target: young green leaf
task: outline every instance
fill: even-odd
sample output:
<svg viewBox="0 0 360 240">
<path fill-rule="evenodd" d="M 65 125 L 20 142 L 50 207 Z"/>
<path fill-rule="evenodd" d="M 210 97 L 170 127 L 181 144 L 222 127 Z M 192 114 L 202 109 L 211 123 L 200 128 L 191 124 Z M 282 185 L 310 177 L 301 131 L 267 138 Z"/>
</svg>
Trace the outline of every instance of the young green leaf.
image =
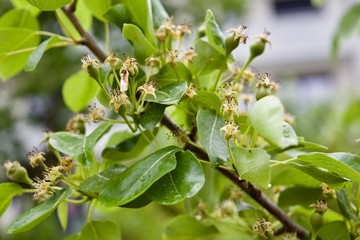
<svg viewBox="0 0 360 240">
<path fill-rule="evenodd" d="M 124 4 L 117 4 L 108 9 L 106 13 L 104 15 L 105 18 L 117 26 L 121 29 L 122 29 L 124 24 L 126 23 L 130 23 L 131 21 L 131 16 L 129 11 Z"/>
<path fill-rule="evenodd" d="M 126 0 L 128 1 L 123 1 L 130 13 L 132 18 L 132 22 L 139 27 L 144 34 L 147 40 L 152 46 L 156 46 L 156 42 L 155 33 L 152 17 L 153 19 L 151 5 L 151 1 L 145 0 L 130 0 L 132 1 Z"/>
<path fill-rule="evenodd" d="M 215 111 L 211 110 L 207 110 L 199 109 L 198 113 L 196 118 L 200 141 L 205 148 L 209 156 L 210 162 L 215 166 L 216 166 L 225 162 L 230 158 L 229 154 L 225 139 L 223 134 L 222 134 L 220 129 L 225 126 L 225 121 L 218 115 L 217 115 Z"/>
<path fill-rule="evenodd" d="M 155 103 L 149 103 L 149 104 L 146 108 L 146 110 L 142 113 L 141 114 L 139 118 L 139 122 L 141 126 L 150 131 L 152 131 L 160 121 L 162 118 L 163 117 L 166 106 L 161 104 Z"/>
<path fill-rule="evenodd" d="M 72 192 L 70 188 L 66 188 L 55 192 L 51 197 L 44 202 L 29 210 L 24 213 L 13 222 L 9 227 L 8 232 L 11 233 L 15 233 L 27 231 L 37 225 L 49 216 L 58 206 L 61 203 L 66 199 L 71 196 Z"/>
<path fill-rule="evenodd" d="M 168 19 L 169 17 L 169 16 L 165 9 L 160 0 L 152 0 L 151 3 L 153 18 L 154 27 L 155 29 L 159 28 L 162 23 L 163 23 L 164 19 Z"/>
<path fill-rule="evenodd" d="M 116 206 L 125 204 L 135 199 L 141 195 L 155 182 L 167 173 L 176 167 L 176 160 L 175 153 L 179 151 L 179 148 L 174 146 L 170 146 L 159 150 L 145 158 L 139 161 L 130 167 L 121 174 L 111 179 L 100 192 L 99 199 L 102 204 L 109 206 Z"/>
<path fill-rule="evenodd" d="M 66 232 L 68 221 L 68 206 L 67 202 L 64 201 L 60 203 L 57 209 L 57 213 L 60 224 L 64 232 L 65 230 Z"/>
<path fill-rule="evenodd" d="M 37 65 L 41 59 L 43 55 L 46 50 L 52 47 L 52 43 L 53 44 L 61 42 L 63 41 L 56 36 L 53 36 L 42 42 L 31 54 L 27 60 L 26 64 L 24 68 L 25 71 L 34 71 Z"/>
<path fill-rule="evenodd" d="M 222 102 L 217 94 L 213 92 L 204 90 L 198 90 L 196 95 L 194 96 L 192 100 L 195 106 L 196 106 L 199 108 L 204 108 L 208 109 L 215 110 L 218 112 L 220 111 L 220 108 L 222 104 Z"/>
<path fill-rule="evenodd" d="M 298 144 L 298 138 L 294 130 L 287 122 L 284 122 L 282 123 L 283 127 L 283 132 L 281 142 L 281 146 L 287 146 L 285 147 L 293 146 L 297 146 Z"/>
<path fill-rule="evenodd" d="M 127 168 L 126 166 L 118 164 L 114 164 L 107 169 L 91 177 L 86 179 L 85 181 L 80 184 L 79 189 L 82 191 L 95 196 L 99 194 L 99 193 L 111 178 L 113 178 L 118 175 L 125 171 Z"/>
<path fill-rule="evenodd" d="M 10 204 L 13 198 L 14 197 L 23 193 L 22 188 L 21 186 L 15 183 L 11 182 L 3 182 L 5 183 L 0 183 L 0 218 L 2 215 L 6 210 Z"/>
<path fill-rule="evenodd" d="M 331 186 L 337 186 L 341 185 L 345 182 L 349 182 L 349 179 L 343 177 L 333 173 L 317 167 L 305 161 L 299 160 L 301 159 L 298 159 L 284 163 L 307 174 L 315 179 L 320 181 L 326 183 Z"/>
<path fill-rule="evenodd" d="M 202 187 L 205 181 L 205 178 L 203 170 L 197 159 L 191 152 L 188 151 L 184 152 L 177 152 L 176 157 L 177 164 L 175 169 L 168 173 L 157 181 L 150 187 L 146 193 L 148 197 L 154 201 L 158 202 L 162 204 L 174 204 L 185 199 L 194 196 Z"/>
<path fill-rule="evenodd" d="M 211 10 L 207 10 L 206 18 L 205 19 L 206 35 L 208 39 L 208 40 L 212 47 L 216 48 L 219 52 L 224 53 L 225 53 L 225 49 L 224 38 L 222 31 L 221 31 L 219 26 L 216 21 L 214 16 Z"/>
<path fill-rule="evenodd" d="M 25 0 L 29 3 L 35 7 L 41 10 L 46 11 L 53 11 L 66 5 L 67 4 L 71 3 L 71 0 Z"/>
<path fill-rule="evenodd" d="M 131 24 L 124 24 L 123 27 L 123 34 L 124 38 L 128 40 L 133 44 L 134 48 L 134 54 L 136 58 L 139 63 L 143 64 L 145 63 L 145 59 L 151 56 L 156 54 L 158 51 L 152 44 L 145 36 L 140 29 L 140 28 L 135 25 Z"/>
<path fill-rule="evenodd" d="M 36 17 L 31 13 L 29 9 L 28 9 L 22 8 L 24 9 L 13 9 L 6 12 L 1 16 L 0 21 L 0 28 L 10 28 L 8 27 L 14 28 L 25 29 L 36 30 L 34 31 L 40 30 L 40 25 Z"/>
<path fill-rule="evenodd" d="M 82 110 L 89 105 L 92 100 L 95 96 L 99 88 L 98 83 L 93 79 L 84 71 L 80 70 L 80 71 L 74 74 L 67 79 L 66 79 L 62 89 L 62 93 L 65 104 L 69 108 L 74 112 L 78 112 Z"/>
<path fill-rule="evenodd" d="M 159 87 L 161 87 L 177 82 L 182 81 L 186 81 L 190 82 L 192 78 L 192 75 L 189 69 L 182 63 L 178 63 L 175 67 L 170 65 L 171 64 L 165 64 L 154 77 L 155 79 L 156 77 L 156 83 L 157 83 Z"/>
<path fill-rule="evenodd" d="M 11 28 L 0 28 L 0 76 L 4 81 L 18 73 L 23 69 L 30 54 L 32 49 L 35 49 L 38 44 L 40 39 L 38 35 L 36 35 L 34 30 L 27 29 Z"/>
<path fill-rule="evenodd" d="M 273 144 L 281 148 L 285 148 L 289 146 L 293 141 L 288 142 L 283 140 L 284 136 L 284 126 L 283 128 L 284 111 L 283 107 L 280 101 L 276 96 L 271 95 L 263 98 L 256 102 L 253 107 L 249 114 L 249 120 L 251 124 L 254 128 L 257 133 L 263 137 L 268 141 Z"/>
<path fill-rule="evenodd" d="M 350 166 L 347 165 L 347 164 L 336 159 L 323 153 L 310 153 L 312 154 L 300 155 L 297 158 L 319 168 L 325 169 L 330 172 L 336 174 L 341 177 L 349 179 L 355 182 L 360 183 L 360 173 L 355 170 Z"/>
<path fill-rule="evenodd" d="M 310 207 L 308 206 L 318 199 L 323 199 L 323 193 L 320 187 L 308 187 L 299 185 L 297 186 L 289 187 L 280 193 L 278 205 L 282 208 L 287 208 L 296 205 L 301 205 L 305 207 Z"/>
<path fill-rule="evenodd" d="M 67 132 L 58 132 L 51 134 L 49 142 L 52 147 L 61 152 L 68 155 L 74 157 L 81 164 L 90 168 L 95 161 L 94 149 L 96 142 L 111 128 L 112 124 L 110 123 L 104 123 L 98 127 L 87 137 L 80 135 Z"/>
<path fill-rule="evenodd" d="M 196 71 L 198 75 L 205 75 L 211 73 L 215 70 L 220 66 L 222 66 L 226 59 L 224 54 L 215 48 L 209 43 L 202 40 L 198 40 L 195 46 L 195 50 L 197 54 L 198 55 L 194 57 L 193 62 L 195 70 Z"/>
<path fill-rule="evenodd" d="M 234 147 L 233 153 L 235 162 L 234 161 L 235 166 L 240 178 L 253 183 L 265 189 L 267 189 L 270 182 L 270 157 L 265 150 L 258 148 L 252 148 L 248 149 L 240 147 Z"/>
<path fill-rule="evenodd" d="M 185 81 L 179 81 L 174 83 L 173 83 L 164 87 L 158 88 L 155 92 L 156 97 L 150 94 L 146 96 L 145 100 L 149 102 L 155 102 L 160 104 L 167 105 L 177 104 L 181 99 L 185 93 L 187 89 L 187 82 Z"/>
<path fill-rule="evenodd" d="M 106 20 L 103 15 L 104 15 L 111 6 L 112 5 L 112 1 L 110 0 L 104 0 L 100 1 L 96 0 L 86 0 L 84 1 L 86 6 L 97 19 L 101 21 L 106 22 Z"/>
<path fill-rule="evenodd" d="M 14 7 L 14 8 L 19 9 L 31 11 L 29 12 L 34 16 L 38 16 L 41 12 L 42 11 L 33 6 L 26 1 L 20 0 L 10 0 L 10 1 Z"/>
</svg>

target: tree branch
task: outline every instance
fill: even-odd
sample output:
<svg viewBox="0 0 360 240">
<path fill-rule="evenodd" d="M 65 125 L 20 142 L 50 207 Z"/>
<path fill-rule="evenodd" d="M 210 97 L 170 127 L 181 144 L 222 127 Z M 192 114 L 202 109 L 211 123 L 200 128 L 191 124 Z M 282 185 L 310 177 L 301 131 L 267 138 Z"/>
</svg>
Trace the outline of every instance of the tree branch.
<svg viewBox="0 0 360 240">
<path fill-rule="evenodd" d="M 107 56 L 105 52 L 101 49 L 90 35 L 83 27 L 77 18 L 74 14 L 75 6 L 72 4 L 70 4 L 63 7 L 62 6 L 62 10 L 71 22 L 78 32 L 81 35 L 82 39 L 79 43 L 88 47 L 91 52 L 102 62 L 107 58 Z"/>
<path fill-rule="evenodd" d="M 257 188 L 249 182 L 244 181 L 239 179 L 239 176 L 225 169 L 221 168 L 215 168 L 245 192 L 252 198 L 262 206 L 277 219 L 283 224 L 280 232 L 285 232 L 296 233 L 298 238 L 304 238 L 308 234 L 306 230 L 295 222 L 280 208 L 271 201 L 261 190 Z M 161 121 L 161 123 L 169 129 L 176 134 L 182 131 L 180 127 L 171 120 L 168 116 L 164 115 Z M 186 144 L 185 149 L 188 149 L 199 156 L 203 160 L 209 161 L 209 157 L 205 151 L 190 144 Z"/>
<path fill-rule="evenodd" d="M 281 209 L 273 203 L 271 201 L 262 191 L 254 186 L 249 182 L 244 181 L 239 179 L 237 175 L 233 173 L 221 168 L 216 169 L 238 186 L 251 197 L 266 209 L 270 213 L 282 223 L 283 227 L 278 230 L 278 232 L 287 232 L 296 233 L 298 237 L 303 238 L 308 234 L 307 231 L 295 222 Z M 63 11 L 72 23 L 82 37 L 80 44 L 87 46 L 91 52 L 103 62 L 108 57 L 88 33 L 84 29 L 74 14 L 75 6 L 70 4 L 62 8 Z M 163 125 L 176 134 L 183 132 L 183 130 L 168 117 L 165 114 L 161 121 Z M 200 157 L 200 158 L 208 161 L 209 158 L 206 152 L 201 149 L 189 144 L 186 144 L 185 149 L 189 149 Z M 195 139 L 195 134 L 196 128 L 193 129 L 189 136 L 190 139 Z"/>
</svg>

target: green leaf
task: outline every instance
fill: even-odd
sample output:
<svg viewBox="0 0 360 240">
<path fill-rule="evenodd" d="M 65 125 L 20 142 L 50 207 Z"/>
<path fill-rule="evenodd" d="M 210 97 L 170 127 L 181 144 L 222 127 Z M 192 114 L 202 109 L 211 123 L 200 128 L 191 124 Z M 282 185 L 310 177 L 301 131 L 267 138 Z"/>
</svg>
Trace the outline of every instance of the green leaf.
<svg viewBox="0 0 360 240">
<path fill-rule="evenodd" d="M 179 148 L 174 146 L 170 146 L 159 150 L 145 158 L 137 162 L 126 170 L 121 174 L 111 179 L 100 192 L 99 199 L 102 204 L 109 206 L 115 206 L 124 204 L 130 202 L 142 194 L 155 182 L 167 173 L 176 167 L 176 162 L 175 153 L 179 151 Z"/>
<path fill-rule="evenodd" d="M 49 216 L 58 206 L 61 203 L 66 199 L 71 196 L 72 192 L 70 188 L 66 188 L 55 192 L 51 197 L 44 202 L 29 210 L 24 213 L 13 222 L 10 224 L 8 231 L 10 233 L 15 233 L 27 231 L 37 225 Z"/>
<path fill-rule="evenodd" d="M 350 220 L 358 220 L 355 210 L 352 208 L 351 203 L 349 198 L 348 193 L 346 188 L 343 188 L 338 191 L 336 191 L 336 197 L 338 204 L 339 207 L 343 216 Z"/>
<path fill-rule="evenodd" d="M 68 206 L 67 202 L 63 201 L 65 202 L 60 203 L 57 209 L 57 213 L 60 224 L 64 232 L 65 230 L 66 232 L 68 221 Z"/>
<path fill-rule="evenodd" d="M 204 108 L 212 110 L 216 110 L 218 113 L 220 110 L 220 108 L 222 104 L 222 102 L 217 94 L 213 92 L 204 90 L 198 90 L 196 95 L 194 96 L 192 100 L 195 105 L 199 108 Z"/>
<path fill-rule="evenodd" d="M 284 122 L 282 123 L 283 127 L 283 132 L 281 142 L 281 147 L 282 145 L 285 149 L 285 145 L 286 147 L 293 146 L 297 146 L 298 144 L 298 138 L 294 130 L 287 122 Z"/>
<path fill-rule="evenodd" d="M 291 207 L 295 205 L 301 205 L 305 207 L 309 207 L 310 204 L 314 203 L 318 199 L 324 199 L 323 194 L 321 188 L 317 187 L 316 187 L 295 186 L 286 189 L 280 193 L 278 205 L 282 208 L 286 208 Z"/>
<path fill-rule="evenodd" d="M 51 134 L 49 142 L 52 147 L 61 152 L 68 155 L 73 157 L 82 165 L 87 167 L 91 167 L 96 160 L 94 154 L 94 148 L 97 141 L 111 128 L 112 124 L 110 123 L 105 123 L 97 127 L 88 137 L 67 132 L 58 132 Z"/>
<path fill-rule="evenodd" d="M 146 101 L 151 102 L 155 102 L 160 104 L 167 105 L 177 104 L 181 99 L 185 93 L 187 89 L 187 82 L 185 81 L 179 81 L 177 82 L 176 82 L 160 88 L 155 91 L 156 98 L 152 95 L 147 95 L 145 99 Z"/>
<path fill-rule="evenodd" d="M 88 9 L 85 4 L 89 1 L 85 0 L 79 0 L 77 3 L 76 8 L 74 14 L 78 20 L 79 22 L 86 31 L 89 31 L 91 28 L 93 20 L 93 17 L 89 9 Z M 61 9 L 57 9 L 55 13 L 59 24 L 62 30 L 65 34 L 67 36 L 73 39 L 77 40 L 81 40 L 83 38 L 82 37 L 69 19 L 66 15 Z M 106 1 L 102 1 L 102 3 L 104 2 Z"/>
<path fill-rule="evenodd" d="M 13 198 L 14 197 L 23 193 L 22 188 L 21 186 L 15 183 L 11 182 L 7 182 L 3 183 L 0 183 L 0 218 L 2 215 L 6 210 L 10 204 Z"/>
<path fill-rule="evenodd" d="M 74 112 L 78 112 L 82 110 L 88 106 L 95 96 L 99 88 L 98 83 L 93 79 L 92 79 L 85 71 L 81 70 L 74 74 L 67 79 L 66 79 L 62 89 L 62 93 L 66 106 Z"/>
<path fill-rule="evenodd" d="M 125 160 L 131 160 L 141 155 L 147 147 L 154 139 L 154 135 L 149 131 L 144 132 L 136 135 L 130 134 L 127 132 L 121 132 L 115 133 L 117 136 L 117 142 L 121 142 L 117 146 L 105 148 L 102 154 L 102 157 L 108 160 L 112 160 L 114 162 Z"/>
<path fill-rule="evenodd" d="M 84 0 L 86 6 L 98 20 L 105 22 L 106 22 L 106 20 L 103 16 L 111 6 L 112 5 L 112 1 L 110 0 L 101 0 L 103 1 L 95 0 Z"/>
<path fill-rule="evenodd" d="M 349 179 L 337 175 L 320 168 L 317 167 L 305 161 L 297 160 L 293 160 L 295 161 L 283 162 L 286 164 L 303 172 L 320 181 L 328 184 L 331 186 L 337 186 L 349 181 Z"/>
<path fill-rule="evenodd" d="M 136 58 L 139 62 L 139 63 L 143 64 L 145 63 L 145 59 L 153 55 L 156 55 L 158 51 L 145 36 L 140 29 L 140 28 L 135 25 L 131 24 L 124 24 L 123 27 L 123 34 L 124 38 L 128 40 L 133 44 L 134 48 L 134 53 Z"/>
<path fill-rule="evenodd" d="M 348 11 L 344 14 L 340 22 L 335 35 L 334 36 L 332 44 L 332 57 L 335 58 L 337 54 L 340 42 L 342 38 L 346 37 L 355 30 L 356 30 L 359 25 L 360 15 L 360 4 L 354 4 L 354 5 L 350 7 Z"/>
<path fill-rule="evenodd" d="M 79 187 L 80 190 L 93 195 L 96 197 L 103 188 L 108 182 L 111 179 L 125 171 L 128 168 L 123 165 L 117 164 L 113 164 L 107 169 L 89 178 L 87 178 L 84 182 L 83 181 Z"/>
<path fill-rule="evenodd" d="M 153 19 L 154 27 L 155 29 L 159 28 L 162 23 L 163 23 L 164 19 L 168 19 L 169 17 L 169 16 L 165 9 L 160 0 L 153 0 L 151 1 L 152 7 Z"/>
<path fill-rule="evenodd" d="M 265 189 L 267 189 L 270 182 L 270 157 L 265 150 L 258 148 L 250 148 L 248 149 L 240 147 L 235 147 L 233 151 L 234 157 L 235 163 L 234 161 L 235 166 L 240 178 L 253 183 Z"/>
<path fill-rule="evenodd" d="M 199 109 L 198 113 L 196 118 L 199 135 L 199 139 L 202 144 L 205 148 L 209 156 L 211 164 L 216 166 L 225 162 L 230 158 L 229 154 L 225 139 L 220 129 L 225 126 L 225 121 L 218 115 L 217 115 L 215 111 L 211 110 L 207 110 Z"/>
<path fill-rule="evenodd" d="M 9 27 L 14 28 L 27 29 L 34 30 L 36 31 L 40 29 L 40 25 L 37 19 L 31 12 L 29 9 L 13 9 L 6 12 L 1 16 L 0 21 L 0 28 L 7 28 Z"/>
<path fill-rule="evenodd" d="M 152 18 L 152 11 L 150 3 L 152 1 L 144 0 L 125 0 L 121 1 L 123 2 L 129 11 L 131 15 L 132 19 L 132 22 L 139 27 L 144 34 L 147 40 L 152 46 L 156 46 L 155 30 L 154 29 Z"/>
<path fill-rule="evenodd" d="M 26 1 L 22 0 L 10 0 L 10 1 L 14 7 L 14 8 L 21 9 L 25 9 L 30 11 L 33 16 L 37 16 L 40 12 L 41 14 L 41 10 L 33 6 Z"/>
<path fill-rule="evenodd" d="M 336 174 L 341 177 L 349 179 L 355 182 L 360 183 L 360 173 L 355 170 L 349 166 L 347 164 L 329 156 L 323 153 L 314 153 L 310 154 L 304 155 L 299 155 L 298 158 L 299 159 L 311 164 L 319 168 L 325 169 L 330 172 Z"/>
<path fill-rule="evenodd" d="M 198 74 L 199 75 L 205 75 L 211 73 L 216 69 L 223 65 L 226 60 L 226 58 L 224 54 L 215 48 L 209 43 L 202 40 L 198 40 L 195 46 L 195 50 L 197 54 L 198 55 L 194 57 L 193 61 L 195 70 Z"/>
<path fill-rule="evenodd" d="M 161 87 L 168 85 L 172 83 L 177 82 L 181 80 L 185 80 L 189 82 L 191 81 L 192 77 L 192 75 L 189 69 L 182 63 L 178 63 L 175 67 L 170 65 L 171 64 L 166 64 L 160 69 L 158 73 L 154 75 L 155 80 L 156 78 L 156 83 Z"/>
<path fill-rule="evenodd" d="M 77 238 L 74 239 L 78 240 L 121 240 L 121 234 L 120 227 L 115 223 L 111 221 L 89 221 L 81 231 Z"/>
<path fill-rule="evenodd" d="M 27 60 L 26 64 L 24 68 L 25 71 L 34 71 L 37 65 L 41 59 L 45 51 L 54 46 L 52 45 L 56 43 L 62 42 L 63 41 L 56 36 L 53 36 L 42 42 L 31 54 Z"/>
<path fill-rule="evenodd" d="M 219 52 L 224 53 L 225 53 L 225 49 L 224 38 L 222 31 L 221 31 L 219 26 L 216 21 L 214 16 L 211 10 L 207 10 L 207 12 L 205 20 L 205 29 L 208 40 L 212 47 L 216 48 Z"/>
<path fill-rule="evenodd" d="M 249 115 L 249 120 L 251 124 L 257 133 L 263 137 L 268 141 L 273 144 L 281 148 L 285 148 L 290 146 L 291 142 L 284 141 L 284 129 L 283 125 L 284 111 L 283 107 L 280 101 L 276 96 L 271 95 L 260 99 L 260 100 L 255 103 Z"/>
<path fill-rule="evenodd" d="M 117 4 L 108 9 L 106 13 L 104 15 L 105 18 L 117 26 L 122 29 L 124 24 L 127 23 L 131 22 L 131 16 L 129 11 L 124 4 Z"/>
<path fill-rule="evenodd" d="M 214 239 L 214 235 L 219 234 L 219 231 L 213 226 L 207 226 L 198 221 L 194 218 L 190 216 L 184 215 L 180 215 L 173 219 L 166 228 L 164 236 L 164 240 L 191 240 L 195 239 L 199 240 Z"/>
<path fill-rule="evenodd" d="M 190 152 L 186 151 L 187 152 L 178 152 L 176 155 L 176 159 L 177 163 L 176 168 L 161 178 L 151 186 L 146 193 L 149 198 L 159 203 L 168 205 L 176 203 L 190 197 L 194 196 L 202 187 L 205 181 L 205 176 L 202 168 L 197 158 Z"/>
<path fill-rule="evenodd" d="M 28 58 L 31 53 L 31 49 L 36 47 L 38 44 L 40 39 L 38 35 L 36 35 L 34 30 L 27 29 L 13 28 L 1 28 L 0 31 L 0 77 L 5 80 L 15 75 L 21 71 L 25 65 Z"/>
<path fill-rule="evenodd" d="M 335 152 L 337 153 L 331 153 L 325 154 L 328 156 L 346 164 L 348 166 L 360 173 L 360 157 L 357 155 L 349 153 L 339 152 Z"/>
<path fill-rule="evenodd" d="M 53 11 L 66 5 L 72 2 L 72 0 L 25 0 L 29 3 L 35 7 L 41 10 L 46 11 Z"/>
<path fill-rule="evenodd" d="M 327 223 L 318 230 L 317 235 L 319 237 L 323 240 L 350 240 L 350 233 L 346 224 L 344 221 L 334 221 Z"/>
<path fill-rule="evenodd" d="M 155 103 L 149 103 L 149 104 L 146 108 L 146 110 L 142 113 L 141 114 L 139 118 L 139 122 L 141 126 L 150 131 L 152 131 L 160 121 L 162 118 L 163 117 L 166 106 L 161 104 Z"/>
</svg>

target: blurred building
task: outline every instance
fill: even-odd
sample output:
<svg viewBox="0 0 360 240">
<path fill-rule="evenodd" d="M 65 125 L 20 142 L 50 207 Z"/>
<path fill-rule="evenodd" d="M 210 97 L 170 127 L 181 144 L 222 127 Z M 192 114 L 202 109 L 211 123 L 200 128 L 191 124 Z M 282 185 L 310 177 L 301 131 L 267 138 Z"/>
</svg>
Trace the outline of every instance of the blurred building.
<svg viewBox="0 0 360 240">
<path fill-rule="evenodd" d="M 247 13 L 244 21 L 249 27 L 249 33 L 251 37 L 258 33 L 263 32 L 265 27 L 271 33 L 270 38 L 273 43 L 264 55 L 254 61 L 253 65 L 261 72 L 267 72 L 271 74 L 271 80 L 280 81 L 281 88 L 279 93 L 289 108 L 300 112 L 308 107 L 322 102 L 347 103 L 352 96 L 359 96 L 360 90 L 359 82 L 360 74 L 360 36 L 356 35 L 350 38 L 345 38 L 340 44 L 339 53 L 336 61 L 331 61 L 332 40 L 342 17 L 346 11 L 358 1 L 354 0 L 326 0 L 318 7 L 314 7 L 310 0 L 273 0 L 269 1 L 259 0 L 247 1 Z"/>
</svg>

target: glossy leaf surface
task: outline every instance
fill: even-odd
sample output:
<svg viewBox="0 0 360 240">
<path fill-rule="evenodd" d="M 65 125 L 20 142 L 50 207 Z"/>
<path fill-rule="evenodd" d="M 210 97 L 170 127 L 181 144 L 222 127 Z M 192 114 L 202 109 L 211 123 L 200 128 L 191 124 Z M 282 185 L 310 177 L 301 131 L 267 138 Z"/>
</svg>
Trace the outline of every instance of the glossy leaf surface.
<svg viewBox="0 0 360 240">
<path fill-rule="evenodd" d="M 223 34 L 220 29 L 219 25 L 217 23 L 213 14 L 211 10 L 208 10 L 206 16 L 205 21 L 206 35 L 210 44 L 220 52 L 224 53 L 225 52 L 224 45 L 224 38 Z"/>
<path fill-rule="evenodd" d="M 49 142 L 55 149 L 70 156 L 75 157 L 77 161 L 81 164 L 88 167 L 92 166 L 95 160 L 94 152 L 94 148 L 97 141 L 111 128 L 112 124 L 110 123 L 105 123 L 97 127 L 88 137 L 67 132 L 58 132 L 51 134 Z"/>
<path fill-rule="evenodd" d="M 74 112 L 78 112 L 82 110 L 87 107 L 96 95 L 99 88 L 99 86 L 97 82 L 89 76 L 88 76 L 86 72 L 82 70 L 74 74 L 67 79 L 66 79 L 62 89 L 62 93 L 65 104 L 69 108 Z"/>
<path fill-rule="evenodd" d="M 233 151 L 235 162 L 235 166 L 240 178 L 248 181 L 254 183 L 254 184 L 266 189 L 268 187 L 270 180 L 270 157 L 265 150 L 257 148 L 250 148 L 248 149 L 239 147 L 235 147 Z"/>
<path fill-rule="evenodd" d="M 287 148 L 291 142 L 283 142 L 283 133 L 284 129 L 283 126 L 284 110 L 282 105 L 280 101 L 276 96 L 271 95 L 260 99 L 260 100 L 255 103 L 249 115 L 249 120 L 251 124 L 254 128 L 257 133 L 263 137 L 268 141 L 273 144 L 281 148 Z"/>
<path fill-rule="evenodd" d="M 311 153 L 313 154 L 302 155 L 298 156 L 298 158 L 317 167 L 319 167 L 327 170 L 330 172 L 337 174 L 337 175 L 351 180 L 355 182 L 360 183 L 360 173 L 354 169 L 353 170 L 352 166 L 338 160 L 323 153 Z"/>
<path fill-rule="evenodd" d="M 70 188 L 66 188 L 55 192 L 49 199 L 24 213 L 13 222 L 9 227 L 8 232 L 11 233 L 16 233 L 26 231 L 32 228 L 37 225 L 49 216 L 58 206 L 61 203 L 66 199 L 71 196 L 72 192 Z"/>
<path fill-rule="evenodd" d="M 210 110 L 206 110 L 200 109 L 198 112 L 196 119 L 200 139 L 199 139 L 206 150 L 208 154 L 211 163 L 216 166 L 229 160 L 229 153 L 227 147 L 224 136 L 220 129 L 225 126 L 225 121 L 218 115 L 217 115 L 215 111 Z"/>
<path fill-rule="evenodd" d="M 148 130 L 153 130 L 163 117 L 166 106 L 161 104 L 155 103 L 150 103 L 146 108 L 146 110 L 140 115 L 139 122 L 141 126 Z"/>
<path fill-rule="evenodd" d="M 141 195 L 155 182 L 167 173 L 176 167 L 176 160 L 175 153 L 179 151 L 179 148 L 174 146 L 170 146 L 162 149 L 137 162 L 121 174 L 111 179 L 100 192 L 99 199 L 102 204 L 109 206 L 116 206 L 125 204 L 133 200 Z"/>
<path fill-rule="evenodd" d="M 168 173 L 152 185 L 146 193 L 148 197 L 154 201 L 158 202 L 162 204 L 174 204 L 180 201 L 193 196 L 201 189 L 205 181 L 204 173 L 200 164 L 195 156 L 191 152 L 188 151 L 184 152 L 177 152 L 176 157 L 177 164 L 175 169 Z"/>
<path fill-rule="evenodd" d="M 166 86 L 156 90 L 155 94 L 156 98 L 152 95 L 147 95 L 145 99 L 150 102 L 155 102 L 157 103 L 166 105 L 177 104 L 181 99 L 185 93 L 187 89 L 187 82 L 185 81 L 179 81 Z"/>
</svg>

